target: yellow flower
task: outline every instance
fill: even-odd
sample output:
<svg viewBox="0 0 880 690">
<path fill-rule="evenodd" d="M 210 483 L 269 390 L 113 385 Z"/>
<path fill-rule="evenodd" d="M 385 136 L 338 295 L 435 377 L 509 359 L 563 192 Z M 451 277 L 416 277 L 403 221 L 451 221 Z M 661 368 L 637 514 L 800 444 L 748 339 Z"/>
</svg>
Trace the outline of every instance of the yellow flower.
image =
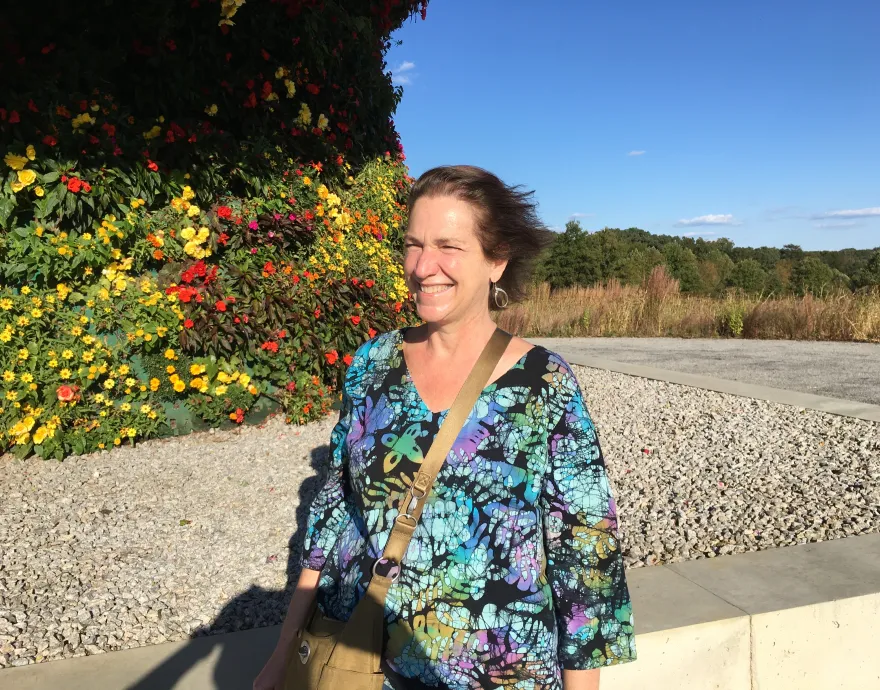
<svg viewBox="0 0 880 690">
<path fill-rule="evenodd" d="M 120 409 L 125 412 L 131 411 L 131 407 L 130 403 L 126 402 L 121 404 Z"/>
<path fill-rule="evenodd" d="M 250 376 L 246 374 L 242 374 L 239 378 L 238 381 L 241 386 L 246 387 L 250 381 L 251 380 Z"/>
<path fill-rule="evenodd" d="M 307 104 L 302 103 L 300 109 L 297 120 L 303 125 L 307 126 L 311 124 L 312 114 Z"/>
<path fill-rule="evenodd" d="M 151 410 L 151 409 L 150 405 L 146 404 L 142 404 L 140 408 L 140 413 L 144 414 L 148 414 Z"/>
<path fill-rule="evenodd" d="M 287 97 L 290 98 L 295 95 L 296 89 L 294 82 L 288 79 L 285 79 L 284 82 L 287 92 Z"/>
<path fill-rule="evenodd" d="M 21 348 L 18 352 L 18 359 L 22 361 L 26 361 L 29 357 L 30 353 L 29 352 L 26 348 Z"/>
<path fill-rule="evenodd" d="M 4 298 L 0 300 L 0 308 L 1 308 L 7 311 L 11 309 L 13 305 L 11 298 Z"/>
<path fill-rule="evenodd" d="M 127 429 L 127 434 L 130 439 L 132 439 L 136 436 L 137 432 L 137 428 L 131 427 Z"/>
<path fill-rule="evenodd" d="M 125 381 L 126 386 L 131 387 L 137 385 L 137 380 L 134 378 L 128 377 Z"/>
<path fill-rule="evenodd" d="M 33 183 L 36 179 L 36 173 L 32 170 L 20 170 L 17 174 L 18 181 L 24 186 L 28 186 Z"/>
<path fill-rule="evenodd" d="M 15 373 L 9 370 L 4 370 L 2 377 L 4 382 L 14 382 L 16 377 Z"/>
<path fill-rule="evenodd" d="M 65 349 L 62 353 L 61 357 L 68 360 L 72 358 L 73 358 L 74 354 L 70 349 Z"/>
<path fill-rule="evenodd" d="M 306 186 L 310 186 L 312 182 L 312 181 L 309 176 L 304 176 L 302 179 L 302 183 Z"/>
<path fill-rule="evenodd" d="M 112 379 L 106 379 L 103 385 L 106 390 L 111 390 L 115 385 L 115 381 Z"/>
<path fill-rule="evenodd" d="M 10 186 L 13 192 L 17 193 L 21 191 L 21 190 L 25 188 L 25 185 L 20 182 L 16 180 L 16 181 L 11 181 Z"/>
<path fill-rule="evenodd" d="M 105 401 L 105 397 L 103 393 L 97 393 L 94 397 L 94 401 L 97 403 L 101 403 Z"/>
<path fill-rule="evenodd" d="M 166 328 L 168 327 L 160 326 L 158 327 L 157 328 L 157 336 L 160 337 L 164 337 L 167 333 L 168 329 Z"/>
<path fill-rule="evenodd" d="M 114 445 L 119 446 L 121 443 L 121 439 L 118 437 L 113 440 Z"/>
<path fill-rule="evenodd" d="M 34 433 L 33 437 L 33 441 L 35 445 L 41 444 L 45 439 L 48 433 L 48 431 L 45 426 L 40 426 Z"/>
<path fill-rule="evenodd" d="M 67 368 L 63 368 L 59 373 L 59 377 L 63 379 L 68 379 L 71 375 L 71 371 Z"/>
<path fill-rule="evenodd" d="M 195 237 L 196 233 L 195 229 L 191 227 L 187 227 L 182 230 L 180 234 L 181 237 L 186 240 L 191 240 Z"/>
<path fill-rule="evenodd" d="M 119 375 L 124 376 L 129 373 L 130 369 L 128 365 L 124 364 L 118 368 L 118 371 Z"/>
<path fill-rule="evenodd" d="M 6 396 L 5 396 L 7 400 L 14 401 L 17 399 L 18 393 L 15 391 L 7 391 Z"/>
<path fill-rule="evenodd" d="M 190 386 L 194 388 L 200 388 L 204 386 L 204 382 L 201 378 L 197 377 L 193 379 L 192 379 L 190 383 Z"/>
<path fill-rule="evenodd" d="M 21 375 L 21 380 L 26 383 L 29 383 L 33 381 L 33 376 L 30 372 L 25 372 L 25 373 Z"/>
<path fill-rule="evenodd" d="M 33 146 L 34 145 L 28 145 L 26 148 L 26 154 L 28 159 L 32 161 L 34 160 L 36 156 L 35 154 L 35 150 Z"/>
<path fill-rule="evenodd" d="M 211 104 L 205 108 L 205 112 L 210 116 L 213 116 L 217 114 L 218 110 L 218 106 L 215 104 Z"/>
<path fill-rule="evenodd" d="M 14 170 L 22 170 L 28 161 L 25 157 L 14 154 L 10 152 L 5 155 L 4 161 L 8 166 Z"/>
<path fill-rule="evenodd" d="M 192 218 L 200 214 L 200 210 L 199 206 L 191 205 L 187 211 L 187 216 L 191 218 Z"/>
<path fill-rule="evenodd" d="M 58 362 L 57 359 L 52 358 L 48 363 L 48 367 L 49 365 L 52 369 L 58 366 Z"/>
<path fill-rule="evenodd" d="M 21 291 L 21 294 L 28 295 L 26 294 L 30 294 L 31 290 L 28 286 L 23 286 L 20 291 Z"/>
<path fill-rule="evenodd" d="M 161 128 L 159 125 L 155 125 L 148 131 L 143 133 L 144 139 L 149 140 L 158 137 L 161 133 Z"/>
<path fill-rule="evenodd" d="M 85 363 L 88 363 L 94 360 L 94 353 L 91 351 L 87 351 L 83 353 L 82 358 Z"/>
<path fill-rule="evenodd" d="M 41 187 L 43 186 L 39 186 L 35 187 L 34 192 L 37 197 L 43 197 L 45 193 L 43 188 Z"/>
<path fill-rule="evenodd" d="M 175 352 L 173 349 L 169 348 L 168 350 L 167 348 L 164 354 L 165 358 L 170 360 L 172 359 L 176 359 L 177 357 Z M 174 367 L 170 367 L 170 369 L 169 373 L 172 373 Z"/>
<path fill-rule="evenodd" d="M 329 124 L 329 120 L 323 113 L 319 115 L 317 122 L 317 127 L 322 130 L 325 130 Z"/>
<path fill-rule="evenodd" d="M 186 386 L 184 382 L 182 380 L 178 379 L 174 384 L 174 390 L 179 393 L 185 390 Z"/>
<path fill-rule="evenodd" d="M 220 395 L 224 395 L 227 391 L 227 386 L 223 385 L 216 386 L 215 393 L 215 394 Z"/>
</svg>

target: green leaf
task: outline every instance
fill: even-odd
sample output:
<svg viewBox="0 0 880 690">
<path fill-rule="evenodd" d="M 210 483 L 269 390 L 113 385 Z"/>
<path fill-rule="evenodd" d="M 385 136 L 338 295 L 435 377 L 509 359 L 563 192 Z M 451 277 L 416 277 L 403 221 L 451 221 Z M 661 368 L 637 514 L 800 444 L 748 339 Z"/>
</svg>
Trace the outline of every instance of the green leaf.
<svg viewBox="0 0 880 690">
<path fill-rule="evenodd" d="M 60 176 L 60 172 L 54 171 L 42 175 L 41 180 L 43 184 L 54 182 L 58 180 Z"/>
<path fill-rule="evenodd" d="M 16 205 L 13 199 L 0 197 L 0 225 L 4 225 L 15 206 Z"/>
</svg>

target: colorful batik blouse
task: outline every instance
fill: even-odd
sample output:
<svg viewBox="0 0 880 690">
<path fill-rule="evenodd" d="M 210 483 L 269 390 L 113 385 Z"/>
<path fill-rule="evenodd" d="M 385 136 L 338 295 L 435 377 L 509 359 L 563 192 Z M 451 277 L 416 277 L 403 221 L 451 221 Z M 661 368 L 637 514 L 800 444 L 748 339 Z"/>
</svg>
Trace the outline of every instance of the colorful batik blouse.
<svg viewBox="0 0 880 690">
<path fill-rule="evenodd" d="M 386 630 L 383 664 L 387 688 L 479 689 L 500 686 L 518 690 L 561 689 L 561 669 L 594 669 L 636 658 L 631 604 L 617 533 L 616 510 L 598 438 L 574 372 L 560 355 L 537 345 L 481 393 L 434 484 L 406 554 L 399 579 L 391 587 L 385 604 Z M 403 496 L 448 411 L 432 413 L 421 399 L 403 359 L 404 331 L 382 333 L 359 347 L 346 373 L 340 415 L 332 432 L 329 476 L 311 507 L 301 566 L 321 571 L 317 602 L 325 615 L 346 621 L 369 583 L 373 562 L 381 556 Z"/>
</svg>

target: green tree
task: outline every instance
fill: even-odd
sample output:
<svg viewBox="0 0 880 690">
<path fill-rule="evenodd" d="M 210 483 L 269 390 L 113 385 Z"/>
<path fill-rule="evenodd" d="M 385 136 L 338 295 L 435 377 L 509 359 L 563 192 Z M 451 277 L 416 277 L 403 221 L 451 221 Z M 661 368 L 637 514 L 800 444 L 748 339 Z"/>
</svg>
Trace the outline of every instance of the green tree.
<svg viewBox="0 0 880 690">
<path fill-rule="evenodd" d="M 791 275 L 791 285 L 796 294 L 801 295 L 808 293 L 819 296 L 828 293 L 835 283 L 835 270 L 814 257 L 807 257 L 798 261 L 793 265 Z"/>
<path fill-rule="evenodd" d="M 698 263 L 692 250 L 674 242 L 664 246 L 663 253 L 666 266 L 671 276 L 679 280 L 681 292 L 699 292 L 702 286 Z"/>
<path fill-rule="evenodd" d="M 629 254 L 623 264 L 621 271 L 621 279 L 624 283 L 632 285 L 642 285 L 650 275 L 654 267 L 663 263 L 664 259 L 663 254 L 658 250 L 653 247 L 637 247 L 630 250 Z"/>
<path fill-rule="evenodd" d="M 876 286 L 880 286 L 880 249 L 876 249 L 869 259 L 866 267 L 858 271 L 853 281 L 854 288 L 871 288 Z"/>
<path fill-rule="evenodd" d="M 591 285 L 601 280 L 600 267 L 600 258 L 594 247 L 588 247 L 585 241 L 586 234 L 577 220 L 567 222 L 564 232 L 557 236 L 542 267 L 542 271 L 553 289 L 582 285 Z"/>
<path fill-rule="evenodd" d="M 804 252 L 800 246 L 795 244 L 785 244 L 780 251 L 780 259 L 790 259 L 794 261 L 798 261 L 804 258 Z"/>
<path fill-rule="evenodd" d="M 745 259 L 734 265 L 733 269 L 727 280 L 727 284 L 732 287 L 737 287 L 748 293 L 759 293 L 765 288 L 767 280 L 767 273 L 759 262 L 754 259 Z"/>
</svg>

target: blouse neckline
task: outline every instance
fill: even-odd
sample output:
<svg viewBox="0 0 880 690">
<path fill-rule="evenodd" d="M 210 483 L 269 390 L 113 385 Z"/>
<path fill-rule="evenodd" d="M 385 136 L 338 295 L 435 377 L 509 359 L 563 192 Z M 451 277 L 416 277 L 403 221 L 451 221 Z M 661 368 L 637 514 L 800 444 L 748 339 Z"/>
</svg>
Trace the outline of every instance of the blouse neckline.
<svg viewBox="0 0 880 690">
<path fill-rule="evenodd" d="M 414 381 L 405 358 L 403 350 L 404 337 L 405 331 L 412 327 L 409 326 L 399 328 L 396 332 L 396 345 L 400 352 L 405 381 L 409 385 L 423 410 L 434 416 L 445 417 L 451 409 L 451 407 L 438 411 L 431 410 L 425 402 Z M 530 353 L 538 349 L 539 345 L 534 345 L 528 350 L 513 364 L 506 370 L 494 381 L 483 388 L 479 395 L 478 399 L 491 390 L 494 390 L 498 385 L 501 382 L 514 371 L 520 368 L 520 365 L 525 363 L 528 358 Z"/>
</svg>

